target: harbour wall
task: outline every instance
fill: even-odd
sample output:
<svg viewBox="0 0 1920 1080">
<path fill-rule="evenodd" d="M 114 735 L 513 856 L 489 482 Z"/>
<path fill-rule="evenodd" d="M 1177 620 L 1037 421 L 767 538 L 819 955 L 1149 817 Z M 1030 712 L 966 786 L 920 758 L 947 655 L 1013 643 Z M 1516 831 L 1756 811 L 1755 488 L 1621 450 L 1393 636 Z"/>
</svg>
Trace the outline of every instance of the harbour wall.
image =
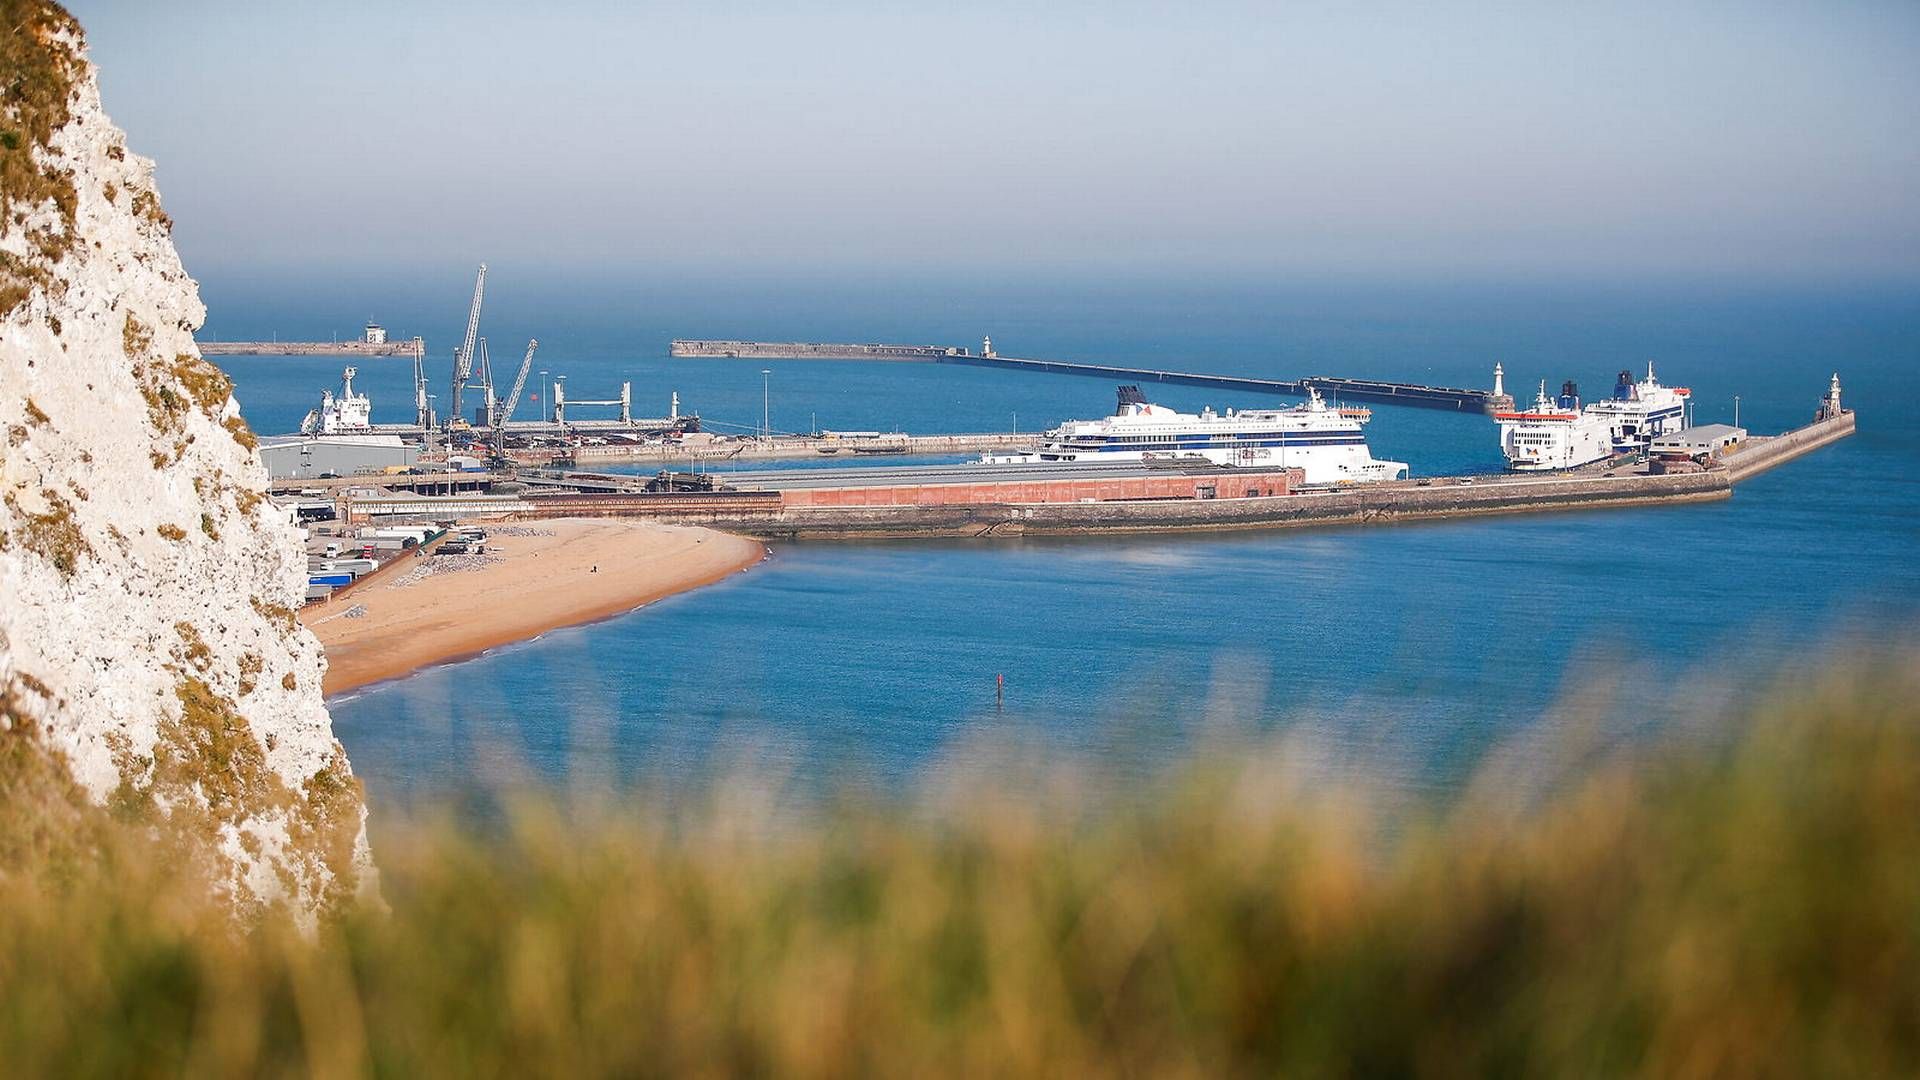
<svg viewBox="0 0 1920 1080">
<path fill-rule="evenodd" d="M 900 538 L 1038 536 L 1387 524 L 1475 516 L 1682 504 L 1730 498 L 1734 484 L 1854 433 L 1854 417 L 1846 413 L 1779 436 L 1757 439 L 1706 471 L 1665 474 L 1458 477 L 1327 490 L 1289 491 L 1293 477 L 1276 473 L 1271 487 L 1236 469 L 1168 477 L 1164 481 L 1187 485 L 1184 491 L 1150 492 L 1099 488 L 1104 479 L 1068 480 L 1068 490 L 1049 490 L 1050 480 L 967 483 L 963 502 L 921 488 L 954 486 L 883 482 L 849 471 L 846 486 L 674 493 L 609 492 L 495 497 L 488 510 L 516 517 L 629 516 L 709 526 L 767 540 L 858 540 Z M 417 500 L 425 515 L 437 500 Z"/>
<path fill-rule="evenodd" d="M 818 360 L 888 360 L 933 361 L 941 357 L 955 355 L 961 351 L 952 347 L 931 345 L 855 344 L 676 339 L 670 343 L 669 356 L 676 358 L 807 359 Z"/>
<path fill-rule="evenodd" d="M 1297 487 L 1305 474 L 1299 469 L 1195 474 L 1173 473 L 1158 475 L 1044 480 L 906 484 L 781 489 L 781 508 L 1017 505 L 1040 504 L 1082 504 L 1134 500 L 1179 500 L 1185 502 L 1206 499 L 1284 496 Z"/>
<path fill-rule="evenodd" d="M 1518 482 L 1316 492 L 1271 496 L 1028 504 L 1008 503 L 962 506 L 785 507 L 778 513 L 708 521 L 718 527 L 769 540 L 848 540 L 923 537 L 994 537 L 1178 531 L 1209 531 L 1409 522 L 1471 516 L 1699 502 L 1729 498 L 1733 486 L 1725 470 L 1706 473 L 1654 477 L 1574 478 Z"/>
<path fill-rule="evenodd" d="M 260 341 L 195 342 L 202 356 L 243 355 L 282 355 L 293 356 L 314 355 L 360 357 L 400 356 L 418 358 L 424 357 L 424 339 L 417 337 L 411 339 L 375 344 L 359 341 L 324 342 Z"/>
<path fill-rule="evenodd" d="M 1751 438 L 1732 453 L 1724 455 L 1722 460 L 1733 481 L 1737 482 L 1818 449 L 1853 434 L 1855 427 L 1855 414 L 1849 410 L 1836 417 L 1820 419 L 1802 428 L 1776 436 Z"/>
<path fill-rule="evenodd" d="M 1484 390 L 1319 375 L 1293 380 L 1245 377 L 1067 361 L 1012 357 L 990 352 L 976 354 L 964 348 L 929 345 L 860 344 L 675 339 L 668 350 L 674 358 L 712 358 L 830 360 L 885 360 L 945 363 L 1062 374 L 1075 374 L 1142 384 L 1156 383 L 1205 387 L 1252 393 L 1305 396 L 1311 388 L 1340 399 L 1463 411 L 1491 411 L 1495 396 Z"/>
<path fill-rule="evenodd" d="M 807 437 L 777 437 L 770 440 L 616 446 L 580 446 L 571 455 L 577 465 L 584 467 L 597 463 L 630 462 L 686 463 L 690 458 L 700 462 L 731 460 L 806 460 L 819 457 L 922 456 L 1000 451 L 1031 450 L 1040 436 L 994 432 L 990 434 L 884 435 L 870 439 Z"/>
</svg>

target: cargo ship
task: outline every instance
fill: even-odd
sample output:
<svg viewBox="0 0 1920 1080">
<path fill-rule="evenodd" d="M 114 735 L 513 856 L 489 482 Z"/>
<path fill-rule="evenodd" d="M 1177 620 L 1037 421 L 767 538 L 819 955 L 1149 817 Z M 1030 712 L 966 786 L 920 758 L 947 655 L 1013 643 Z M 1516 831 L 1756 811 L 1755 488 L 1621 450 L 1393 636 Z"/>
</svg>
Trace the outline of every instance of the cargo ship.
<svg viewBox="0 0 1920 1080">
<path fill-rule="evenodd" d="M 1099 420 L 1069 421 L 1046 433 L 1036 450 L 1011 454 L 988 454 L 981 459 L 985 465 L 1080 462 L 1114 463 L 1131 461 L 1173 465 L 1203 463 L 1222 466 L 1302 469 L 1308 486 L 1375 482 L 1405 478 L 1408 465 L 1373 458 L 1361 428 L 1372 417 L 1369 409 L 1330 406 L 1315 389 L 1309 388 L 1307 402 L 1292 408 L 1216 412 L 1209 407 L 1196 415 L 1149 403 L 1137 385 L 1119 386 L 1117 412 Z"/>
<path fill-rule="evenodd" d="M 1650 362 L 1646 378 L 1636 382 L 1628 371 L 1620 371 L 1611 397 L 1582 406 L 1576 382 L 1566 381 L 1558 398 L 1548 396 L 1544 380 L 1532 409 L 1494 413 L 1501 435 L 1501 448 L 1509 470 L 1527 472 L 1571 469 L 1607 459 L 1617 454 L 1643 453 L 1656 437 L 1685 428 L 1686 404 L 1691 392 L 1686 388 L 1661 386 Z"/>
</svg>

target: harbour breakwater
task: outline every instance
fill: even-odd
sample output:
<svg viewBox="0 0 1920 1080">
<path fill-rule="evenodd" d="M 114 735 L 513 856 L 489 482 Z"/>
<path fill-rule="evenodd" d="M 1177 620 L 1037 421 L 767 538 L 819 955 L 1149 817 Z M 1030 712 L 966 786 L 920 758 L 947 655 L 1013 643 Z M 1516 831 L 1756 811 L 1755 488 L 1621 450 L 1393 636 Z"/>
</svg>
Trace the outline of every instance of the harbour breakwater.
<svg viewBox="0 0 1920 1080">
<path fill-rule="evenodd" d="M 195 342 L 202 356 L 262 355 L 376 357 L 394 356 L 424 359 L 424 342 L 420 336 L 409 339 L 375 343 L 359 340 L 331 342 L 255 341 Z"/>
<path fill-rule="evenodd" d="M 794 474 L 740 474 L 714 490 L 679 486 L 699 478 L 683 473 L 664 490 L 644 478 L 585 473 L 527 474 L 510 490 L 440 499 L 403 492 L 350 489 L 339 505 L 343 519 L 360 520 L 464 516 L 518 519 L 561 517 L 630 517 L 702 525 L 761 539 L 808 540 L 1035 536 L 1383 524 L 1464 517 L 1690 503 L 1729 498 L 1736 484 L 1854 433 L 1855 415 L 1842 411 L 1780 436 L 1752 438 L 1703 470 L 1659 471 L 1646 466 L 1596 465 L 1572 473 L 1443 477 L 1336 488 L 1301 487 L 1298 469 L 1268 474 L 1228 468 L 1185 470 L 1154 477 L 1087 476 L 1068 494 L 1050 490 L 1065 478 L 937 467 L 831 470 Z"/>
<path fill-rule="evenodd" d="M 669 355 L 674 358 L 903 361 L 967 365 L 1042 373 L 1080 375 L 1145 384 L 1154 383 L 1214 388 L 1240 392 L 1304 396 L 1316 391 L 1336 399 L 1449 410 L 1488 412 L 1511 405 L 1511 398 L 1488 390 L 1319 375 L 1296 379 L 1272 379 L 1070 361 L 1003 356 L 993 350 L 989 339 L 979 353 L 953 346 L 675 339 L 670 344 Z"/>
<path fill-rule="evenodd" d="M 1848 411 L 1834 417 L 1823 417 L 1804 427 L 1778 435 L 1751 438 L 1725 455 L 1722 459 L 1731 480 L 1736 483 L 1811 452 L 1853 434 L 1855 427 L 1855 414 Z"/>
<path fill-rule="evenodd" d="M 813 436 L 778 436 L 762 440 L 734 439 L 702 441 L 689 439 L 673 443 L 593 445 L 575 447 L 564 455 L 583 468 L 595 464 L 634 462 L 655 462 L 665 465 L 695 461 L 703 463 L 736 460 L 805 460 L 822 457 L 919 456 L 1029 450 L 1038 444 L 1039 434 L 979 433 L 932 435 L 884 434 L 868 438 Z"/>
<path fill-rule="evenodd" d="M 1015 537 L 1380 524 L 1461 517 L 1707 501 L 1730 497 L 1733 483 L 1725 471 L 1669 476 L 1576 477 L 1534 480 L 1300 492 L 1286 495 L 1021 504 L 1015 503 L 949 506 L 783 507 L 779 512 L 708 519 L 715 527 L 769 540 L 845 540 L 935 537 Z"/>
<path fill-rule="evenodd" d="M 822 506 L 817 491 L 741 491 L 665 494 L 617 493 L 531 496 L 501 510 L 536 518 L 547 514 L 637 516 L 708 526 L 765 540 L 855 540 L 957 537 L 987 538 L 1388 524 L 1481 516 L 1686 504 L 1730 498 L 1736 484 L 1854 433 L 1854 414 L 1848 412 L 1778 436 L 1750 440 L 1727 464 L 1696 472 L 1657 474 L 1645 471 L 1482 477 L 1448 477 L 1339 489 L 1294 490 L 1284 494 L 1243 494 L 1233 488 L 1233 472 L 1221 473 L 1211 492 L 1194 497 L 1022 502 L 1010 497 L 967 504 L 853 504 L 850 498 Z M 845 487 L 855 489 L 862 480 L 850 471 Z"/>
</svg>

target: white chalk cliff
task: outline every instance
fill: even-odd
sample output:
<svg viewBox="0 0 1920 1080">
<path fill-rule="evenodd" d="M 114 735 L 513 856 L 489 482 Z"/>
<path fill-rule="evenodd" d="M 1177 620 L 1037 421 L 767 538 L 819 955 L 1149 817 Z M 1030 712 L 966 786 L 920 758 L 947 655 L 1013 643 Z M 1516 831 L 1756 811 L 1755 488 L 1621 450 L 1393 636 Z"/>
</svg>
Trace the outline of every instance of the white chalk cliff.
<svg viewBox="0 0 1920 1080">
<path fill-rule="evenodd" d="M 97 806 L 206 862 L 216 885 L 241 911 L 280 906 L 306 919 L 372 887 L 363 800 L 321 698 L 323 658 L 314 637 L 293 620 L 305 588 L 304 555 L 297 531 L 264 496 L 268 480 L 224 375 L 200 357 L 192 338 L 205 310 L 175 250 L 147 160 L 134 155 L 104 111 L 79 26 L 57 6 L 37 0 L 4 0 L 0 64 L 15 84 L 0 96 L 0 567 L 0 743 L 30 741 Z"/>
</svg>

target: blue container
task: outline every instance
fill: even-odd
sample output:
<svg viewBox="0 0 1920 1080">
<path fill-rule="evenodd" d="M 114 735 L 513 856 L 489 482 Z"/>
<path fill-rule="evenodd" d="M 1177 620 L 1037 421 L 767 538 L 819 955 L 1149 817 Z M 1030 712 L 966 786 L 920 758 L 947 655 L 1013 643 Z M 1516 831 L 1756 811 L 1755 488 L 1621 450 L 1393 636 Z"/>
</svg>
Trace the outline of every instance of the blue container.
<svg viewBox="0 0 1920 1080">
<path fill-rule="evenodd" d="M 309 585 L 325 585 L 335 587 L 345 586 L 353 581 L 353 574 L 341 572 L 332 574 L 316 575 L 309 575 Z"/>
</svg>

